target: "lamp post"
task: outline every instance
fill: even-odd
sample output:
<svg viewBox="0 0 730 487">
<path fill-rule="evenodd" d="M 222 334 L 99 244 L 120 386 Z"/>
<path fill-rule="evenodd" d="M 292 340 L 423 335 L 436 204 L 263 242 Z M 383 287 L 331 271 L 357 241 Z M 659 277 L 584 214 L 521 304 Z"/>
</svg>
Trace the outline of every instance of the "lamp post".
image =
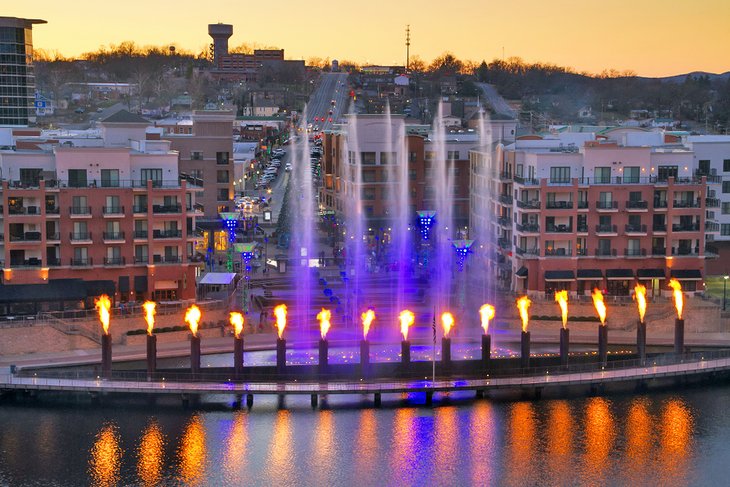
<svg viewBox="0 0 730 487">
<path fill-rule="evenodd" d="M 729 275 L 724 275 L 723 278 L 723 311 L 727 310 L 726 309 L 726 296 L 727 284 L 728 280 L 730 277 Z"/>
</svg>

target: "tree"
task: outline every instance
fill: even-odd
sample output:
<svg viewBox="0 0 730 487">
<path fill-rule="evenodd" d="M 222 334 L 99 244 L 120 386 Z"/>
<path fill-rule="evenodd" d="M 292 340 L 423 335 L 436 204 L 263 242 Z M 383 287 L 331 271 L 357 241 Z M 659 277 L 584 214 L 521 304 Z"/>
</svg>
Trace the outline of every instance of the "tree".
<svg viewBox="0 0 730 487">
<path fill-rule="evenodd" d="M 429 66 L 428 71 L 432 74 L 439 77 L 446 76 L 451 76 L 461 72 L 463 67 L 463 62 L 456 58 L 452 53 L 446 52 L 432 61 L 432 62 Z"/>
<path fill-rule="evenodd" d="M 426 66 L 425 62 L 418 55 L 414 55 L 410 57 L 408 69 L 412 72 L 423 72 L 426 70 Z"/>
</svg>

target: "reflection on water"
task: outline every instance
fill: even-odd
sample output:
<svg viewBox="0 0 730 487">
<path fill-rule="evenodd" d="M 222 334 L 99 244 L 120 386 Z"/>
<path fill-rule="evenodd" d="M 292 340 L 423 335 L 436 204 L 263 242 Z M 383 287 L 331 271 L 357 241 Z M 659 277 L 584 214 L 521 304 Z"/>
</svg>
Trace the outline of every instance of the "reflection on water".
<svg viewBox="0 0 730 487">
<path fill-rule="evenodd" d="M 163 475 L 165 439 L 161 429 L 159 425 L 155 419 L 151 419 L 144 430 L 137 452 L 137 469 L 139 478 L 145 486 L 150 486 L 159 485 Z"/>
<path fill-rule="evenodd" d="M 123 453 L 120 444 L 119 432 L 115 425 L 107 424 L 98 432 L 90 452 L 89 465 L 89 473 L 92 484 L 99 487 L 116 485 L 120 479 L 120 469 Z"/>
<path fill-rule="evenodd" d="M 206 430 L 201 417 L 197 412 L 190 419 L 185 428 L 178 450 L 179 478 L 180 482 L 186 485 L 197 485 L 203 483 L 206 475 L 207 452 L 206 445 Z"/>
<path fill-rule="evenodd" d="M 217 411 L 185 413 L 178 410 L 156 411 L 154 417 L 143 411 L 88 410 L 81 414 L 62 408 L 26 408 L 0 406 L 0 485 L 299 485 L 608 485 L 654 485 L 671 486 L 719 484 L 706 472 L 725 472 L 730 448 L 723 439 L 730 434 L 730 423 L 722 420 L 730 394 L 728 387 L 724 395 L 707 400 L 704 391 L 691 391 L 679 396 L 660 395 L 610 399 L 600 398 L 511 403 L 479 401 L 426 408 L 408 407 L 357 410 L 348 408 L 314 411 L 293 401 L 292 410 Z"/>
</svg>

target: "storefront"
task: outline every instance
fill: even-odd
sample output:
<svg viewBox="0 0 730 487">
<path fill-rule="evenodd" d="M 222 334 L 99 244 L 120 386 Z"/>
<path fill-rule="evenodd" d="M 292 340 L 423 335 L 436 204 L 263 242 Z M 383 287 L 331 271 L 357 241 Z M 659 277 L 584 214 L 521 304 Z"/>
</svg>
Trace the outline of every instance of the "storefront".
<svg viewBox="0 0 730 487">
<path fill-rule="evenodd" d="M 607 294 L 613 296 L 630 296 L 630 291 L 633 287 L 634 274 L 631 269 L 609 269 L 606 271 L 607 289 Z"/>
<path fill-rule="evenodd" d="M 590 295 L 593 289 L 597 288 L 603 290 L 603 272 L 599 269 L 581 269 L 577 271 L 577 293 L 579 296 L 584 295 Z"/>
<path fill-rule="evenodd" d="M 573 283 L 575 280 L 574 272 L 569 270 L 554 270 L 552 271 L 545 271 L 544 275 L 545 287 L 545 293 L 546 297 L 553 296 L 556 291 L 566 290 L 570 292 L 573 290 Z"/>
<path fill-rule="evenodd" d="M 661 296 L 662 287 L 664 284 L 663 282 L 666 278 L 664 269 L 639 269 L 637 272 L 637 278 L 641 284 L 643 284 L 647 289 L 647 295 L 650 297 L 657 297 Z"/>
<path fill-rule="evenodd" d="M 682 290 L 686 292 L 693 292 L 697 291 L 697 283 L 702 280 L 701 271 L 696 269 L 678 270 L 672 269 L 671 272 L 671 277 L 678 280 L 682 286 Z"/>
</svg>

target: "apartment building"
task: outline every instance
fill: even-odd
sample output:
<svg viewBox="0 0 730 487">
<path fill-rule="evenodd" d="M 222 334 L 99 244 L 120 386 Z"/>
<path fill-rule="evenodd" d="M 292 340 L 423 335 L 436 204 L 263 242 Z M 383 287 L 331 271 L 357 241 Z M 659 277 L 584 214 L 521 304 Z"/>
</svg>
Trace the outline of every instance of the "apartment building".
<svg viewBox="0 0 730 487">
<path fill-rule="evenodd" d="M 705 268 L 707 234 L 715 231 L 717 222 L 707 214 L 707 208 L 717 204 L 711 196 L 720 186 L 720 179 L 698 168 L 693 151 L 680 144 L 665 144 L 660 133 L 616 129 L 599 134 L 568 134 L 551 140 L 532 135 L 507 146 L 474 151 L 471 155 L 472 171 L 476 183 L 472 190 L 472 222 L 477 227 L 492 227 L 496 249 L 495 276 L 502 286 L 519 292 L 546 293 L 565 288 L 577 295 L 589 294 L 592 288 L 598 287 L 615 296 L 627 296 L 636 280 L 643 281 L 655 296 L 666 289 L 666 280 L 673 277 L 681 281 L 686 292 L 700 291 Z"/>
<path fill-rule="evenodd" d="M 203 190 L 179 178 L 178 153 L 170 149 L 170 141 L 146 139 L 148 122 L 128 112 L 118 112 L 102 122 L 101 139 L 82 138 L 74 142 L 59 144 L 52 139 L 18 140 L 15 149 L 0 151 L 1 184 L 0 191 L 0 251 L 3 293 L 17 295 L 21 285 L 25 295 L 34 297 L 32 302 L 0 303 L 0 313 L 19 314 L 92 305 L 92 296 L 105 292 L 112 294 L 117 302 L 134 301 L 150 298 L 157 300 L 189 299 L 195 297 L 195 264 L 190 261 L 195 243 L 195 219 L 203 214 L 195 209 L 195 195 Z M 78 300 L 79 282 L 87 294 Z"/>
</svg>

